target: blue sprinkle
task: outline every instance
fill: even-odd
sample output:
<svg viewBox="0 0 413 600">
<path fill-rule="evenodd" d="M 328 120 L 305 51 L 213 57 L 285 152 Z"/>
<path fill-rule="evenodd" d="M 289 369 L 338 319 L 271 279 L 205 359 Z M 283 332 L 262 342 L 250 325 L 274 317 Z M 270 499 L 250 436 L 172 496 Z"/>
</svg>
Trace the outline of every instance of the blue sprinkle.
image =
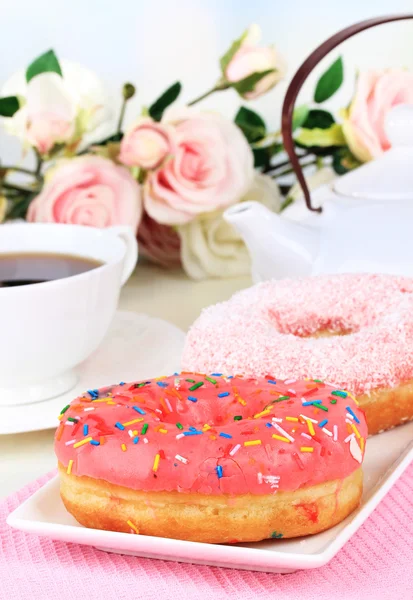
<svg viewBox="0 0 413 600">
<path fill-rule="evenodd" d="M 90 440 L 90 444 L 94 446 L 99 446 L 100 444 L 100 442 L 96 440 Z"/>
<path fill-rule="evenodd" d="M 125 385 L 125 382 L 122 381 L 118 384 L 121 386 Z"/>
<path fill-rule="evenodd" d="M 88 435 L 88 432 L 89 428 L 87 424 L 84 424 L 83 429 L 83 435 L 86 436 Z"/>
<path fill-rule="evenodd" d="M 227 379 L 231 379 L 234 377 L 232 376 L 228 376 Z"/>
<path fill-rule="evenodd" d="M 189 436 L 201 434 L 204 432 L 200 431 L 187 431 L 189 432 L 184 432 L 184 436 Z"/>
<path fill-rule="evenodd" d="M 328 419 L 325 419 L 321 421 L 318 424 L 318 426 L 322 428 L 328 423 Z"/>
<path fill-rule="evenodd" d="M 222 373 L 212 373 L 211 375 L 213 376 L 220 377 L 222 376 Z"/>
<path fill-rule="evenodd" d="M 315 405 L 320 404 L 323 402 L 320 400 L 315 400 L 313 401 L 307 401 L 302 403 L 302 406 L 306 406 Z"/>
<path fill-rule="evenodd" d="M 342 390 L 334 390 L 336 391 L 332 391 L 331 394 L 334 395 L 344 398 L 345 398 L 349 395 L 348 394 L 346 391 Z"/>
<path fill-rule="evenodd" d="M 197 402 L 198 399 L 196 397 L 192 396 L 188 396 L 187 398 L 192 402 Z"/>
<path fill-rule="evenodd" d="M 178 376 L 179 374 L 180 373 L 176 372 L 175 371 L 174 376 Z"/>
<path fill-rule="evenodd" d="M 189 429 L 191 431 L 195 431 L 196 433 L 197 429 L 193 426 L 190 426 Z"/>
<path fill-rule="evenodd" d="M 230 439 L 232 438 L 232 435 L 222 432 L 218 434 L 220 435 L 219 436 Z"/>
<path fill-rule="evenodd" d="M 146 413 L 143 409 L 139 407 L 134 405 L 134 406 L 131 407 L 137 412 L 142 415 L 145 415 Z"/>
<path fill-rule="evenodd" d="M 354 412 L 351 408 L 352 407 L 347 406 L 346 409 L 354 418 L 354 419 L 359 425 L 360 421 Z"/>
<path fill-rule="evenodd" d="M 272 427 L 272 423 L 268 422 L 267 421 L 266 425 L 269 429 L 270 428 Z"/>
<path fill-rule="evenodd" d="M 274 386 L 277 382 L 275 380 L 269 379 L 268 378 L 267 383 L 274 384 Z"/>
<path fill-rule="evenodd" d="M 156 384 L 160 387 L 164 388 L 168 387 L 168 383 L 163 382 L 161 381 L 157 381 Z"/>
<path fill-rule="evenodd" d="M 139 442 L 139 436 L 135 436 L 133 439 L 133 443 L 136 444 Z"/>
<path fill-rule="evenodd" d="M 116 427 L 121 430 L 123 430 L 126 428 L 119 422 L 118 421 L 115 425 L 115 427 Z"/>
<path fill-rule="evenodd" d="M 99 390 L 97 389 L 90 389 L 92 390 L 87 390 L 87 394 L 88 392 L 92 398 L 93 399 L 97 399 L 99 396 Z"/>
<path fill-rule="evenodd" d="M 219 479 L 222 478 L 223 474 L 223 471 L 222 466 L 218 465 L 215 469 L 218 477 Z"/>
<path fill-rule="evenodd" d="M 220 398 L 226 397 L 229 396 L 229 392 L 221 392 L 223 393 L 219 393 L 218 396 Z"/>
</svg>

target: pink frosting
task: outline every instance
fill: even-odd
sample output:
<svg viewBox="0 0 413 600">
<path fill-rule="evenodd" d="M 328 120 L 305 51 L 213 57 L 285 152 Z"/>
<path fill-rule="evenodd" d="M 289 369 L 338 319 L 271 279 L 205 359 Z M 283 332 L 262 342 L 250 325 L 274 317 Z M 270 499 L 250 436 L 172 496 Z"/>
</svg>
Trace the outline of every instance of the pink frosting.
<svg viewBox="0 0 413 600">
<path fill-rule="evenodd" d="M 356 394 L 368 393 L 371 389 L 397 386 L 400 382 L 413 379 L 413 280 L 393 276 L 361 274 L 345 275 L 312 277 L 294 280 L 268 281 L 236 294 L 227 302 L 205 309 L 188 333 L 182 361 L 183 369 L 202 371 L 219 370 L 257 376 L 273 372 L 284 378 L 317 377 L 331 382 Z M 324 329 L 349 334 L 322 338 L 305 337 Z"/>
<path fill-rule="evenodd" d="M 91 391 L 78 398 L 62 411 L 55 439 L 55 449 L 58 460 L 75 476 L 88 476 L 137 490 L 195 492 L 206 494 L 272 494 L 279 489 L 292 490 L 326 481 L 344 478 L 359 468 L 362 460 L 367 429 L 363 413 L 348 394 L 320 381 L 279 381 L 269 377 L 256 380 L 224 376 L 215 373 L 209 376 L 190 373 L 184 373 L 171 377 Z"/>
</svg>

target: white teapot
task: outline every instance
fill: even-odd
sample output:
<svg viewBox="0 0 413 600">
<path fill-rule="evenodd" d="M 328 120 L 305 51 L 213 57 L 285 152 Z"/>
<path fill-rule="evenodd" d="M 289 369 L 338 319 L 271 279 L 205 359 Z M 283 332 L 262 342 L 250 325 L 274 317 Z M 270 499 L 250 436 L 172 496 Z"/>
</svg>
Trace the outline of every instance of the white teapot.
<svg viewBox="0 0 413 600">
<path fill-rule="evenodd" d="M 293 110 L 299 92 L 307 77 L 322 58 L 344 41 L 364 30 L 393 21 L 413 19 L 413 13 L 378 17 L 354 24 L 333 35 L 312 52 L 297 71 L 286 92 L 282 113 L 282 130 L 284 145 L 302 188 L 308 210 L 302 219 L 303 210 L 294 205 L 285 210 L 281 216 L 273 213 L 259 203 L 245 202 L 229 208 L 223 215 L 241 234 L 251 254 L 253 280 L 258 281 L 273 278 L 294 277 L 326 273 L 361 272 L 394 274 L 413 276 L 413 106 L 399 105 L 389 112 L 386 119 L 386 132 L 392 147 L 379 158 L 336 180 L 332 186 L 321 189 L 310 195 L 295 149 L 292 133 Z M 315 208 L 312 202 L 319 202 Z"/>
<path fill-rule="evenodd" d="M 256 202 L 245 202 L 229 208 L 223 215 L 241 234 L 251 254 L 253 279 L 257 281 L 273 278 L 293 277 L 325 273 L 361 272 L 377 272 L 413 276 L 413 106 L 401 105 L 396 107 L 387 115 L 386 132 L 392 146 L 383 156 L 343 176 L 313 195 L 313 199 L 323 206 L 322 213 L 308 212 L 303 223 L 296 222 L 297 209 L 287 210 L 281 215 L 274 214 L 264 206 Z"/>
</svg>

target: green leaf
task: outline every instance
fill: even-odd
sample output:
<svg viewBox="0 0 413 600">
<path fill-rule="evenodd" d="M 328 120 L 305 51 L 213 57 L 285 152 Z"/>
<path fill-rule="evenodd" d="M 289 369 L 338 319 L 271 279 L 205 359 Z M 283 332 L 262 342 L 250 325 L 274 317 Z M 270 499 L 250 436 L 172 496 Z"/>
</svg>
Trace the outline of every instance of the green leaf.
<svg viewBox="0 0 413 600">
<path fill-rule="evenodd" d="M 249 142 L 253 143 L 258 141 L 265 137 L 266 133 L 266 125 L 262 118 L 255 112 L 245 107 L 241 107 L 235 117 L 235 122 L 242 131 Z"/>
<path fill-rule="evenodd" d="M 7 97 L 0 98 L 0 116 L 7 117 L 11 117 L 18 111 L 20 107 L 18 98 L 15 96 L 9 96 Z"/>
<path fill-rule="evenodd" d="M 324 102 L 332 96 L 340 87 L 343 81 L 343 64 L 342 57 L 339 57 L 327 70 L 320 78 L 317 83 L 314 95 L 314 101 L 318 103 Z"/>
<path fill-rule="evenodd" d="M 361 165 L 361 163 L 350 151 L 347 147 L 336 149 L 333 155 L 332 166 L 334 170 L 338 175 L 342 175 L 357 167 Z"/>
<path fill-rule="evenodd" d="M 241 37 L 236 40 L 232 43 L 230 47 L 227 51 L 220 59 L 220 64 L 223 75 L 227 67 L 231 61 L 233 57 L 240 48 L 242 44 L 248 33 L 247 29 L 241 36 Z"/>
<path fill-rule="evenodd" d="M 286 209 L 286 208 L 292 204 L 293 204 L 294 200 L 292 197 L 288 196 L 287 196 L 281 205 L 280 209 L 280 213 L 281 212 Z"/>
<path fill-rule="evenodd" d="M 268 70 L 254 73 L 243 79 L 239 81 L 230 83 L 230 86 L 234 88 L 241 95 L 254 90 L 257 83 L 263 78 L 269 74 L 274 73 L 277 69 L 270 69 Z"/>
<path fill-rule="evenodd" d="M 316 128 L 310 129 L 302 128 L 299 135 L 296 138 L 296 142 L 306 147 L 318 146 L 323 148 L 333 146 L 342 146 L 346 143 L 344 135 L 342 130 L 342 126 L 338 124 L 333 124 L 328 129 Z"/>
<path fill-rule="evenodd" d="M 58 60 L 53 50 L 49 50 L 34 60 L 29 66 L 26 71 L 26 81 L 28 82 L 36 76 L 42 73 L 49 72 L 54 72 L 62 76 L 62 71 Z"/>
<path fill-rule="evenodd" d="M 304 128 L 311 129 L 317 128 L 326 129 L 330 128 L 335 122 L 334 118 L 330 112 L 324 110 L 318 109 L 314 109 L 309 111 L 308 115 L 302 125 Z"/>
<path fill-rule="evenodd" d="M 283 144 L 272 144 L 266 147 L 256 148 L 251 148 L 254 156 L 254 168 L 265 167 L 271 166 L 270 165 L 271 158 L 283 150 Z"/>
<path fill-rule="evenodd" d="M 8 212 L 7 211 L 6 219 L 10 220 L 15 219 L 21 218 L 25 218 L 28 209 L 31 202 L 37 194 L 29 192 L 19 197 L 18 199 L 14 200 Z"/>
<path fill-rule="evenodd" d="M 294 133 L 294 131 L 302 126 L 306 120 L 309 114 L 309 109 L 307 105 L 302 105 L 294 109 L 292 123 L 292 130 Z"/>
<path fill-rule="evenodd" d="M 181 91 L 182 86 L 180 82 L 176 82 L 171 86 L 149 107 L 148 111 L 150 116 L 156 121 L 160 121 L 162 117 L 164 110 L 177 99 Z"/>
</svg>

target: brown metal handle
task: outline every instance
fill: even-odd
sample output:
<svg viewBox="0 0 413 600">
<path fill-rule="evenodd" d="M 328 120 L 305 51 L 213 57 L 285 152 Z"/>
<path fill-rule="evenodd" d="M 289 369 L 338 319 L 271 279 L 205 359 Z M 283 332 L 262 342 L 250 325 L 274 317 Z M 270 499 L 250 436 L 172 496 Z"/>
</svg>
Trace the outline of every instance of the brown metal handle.
<svg viewBox="0 0 413 600">
<path fill-rule="evenodd" d="M 344 41 L 360 32 L 378 25 L 395 21 L 413 19 L 413 14 L 401 14 L 379 17 L 362 21 L 346 28 L 340 31 L 329 38 L 314 50 L 303 63 L 298 70 L 292 80 L 287 90 L 284 101 L 282 111 L 282 134 L 284 146 L 301 187 L 304 195 L 307 207 L 310 211 L 321 212 L 322 208 L 314 208 L 311 203 L 310 193 L 300 164 L 295 149 L 293 138 L 292 125 L 293 111 L 297 97 L 305 81 L 316 65 L 332 50 Z"/>
</svg>

